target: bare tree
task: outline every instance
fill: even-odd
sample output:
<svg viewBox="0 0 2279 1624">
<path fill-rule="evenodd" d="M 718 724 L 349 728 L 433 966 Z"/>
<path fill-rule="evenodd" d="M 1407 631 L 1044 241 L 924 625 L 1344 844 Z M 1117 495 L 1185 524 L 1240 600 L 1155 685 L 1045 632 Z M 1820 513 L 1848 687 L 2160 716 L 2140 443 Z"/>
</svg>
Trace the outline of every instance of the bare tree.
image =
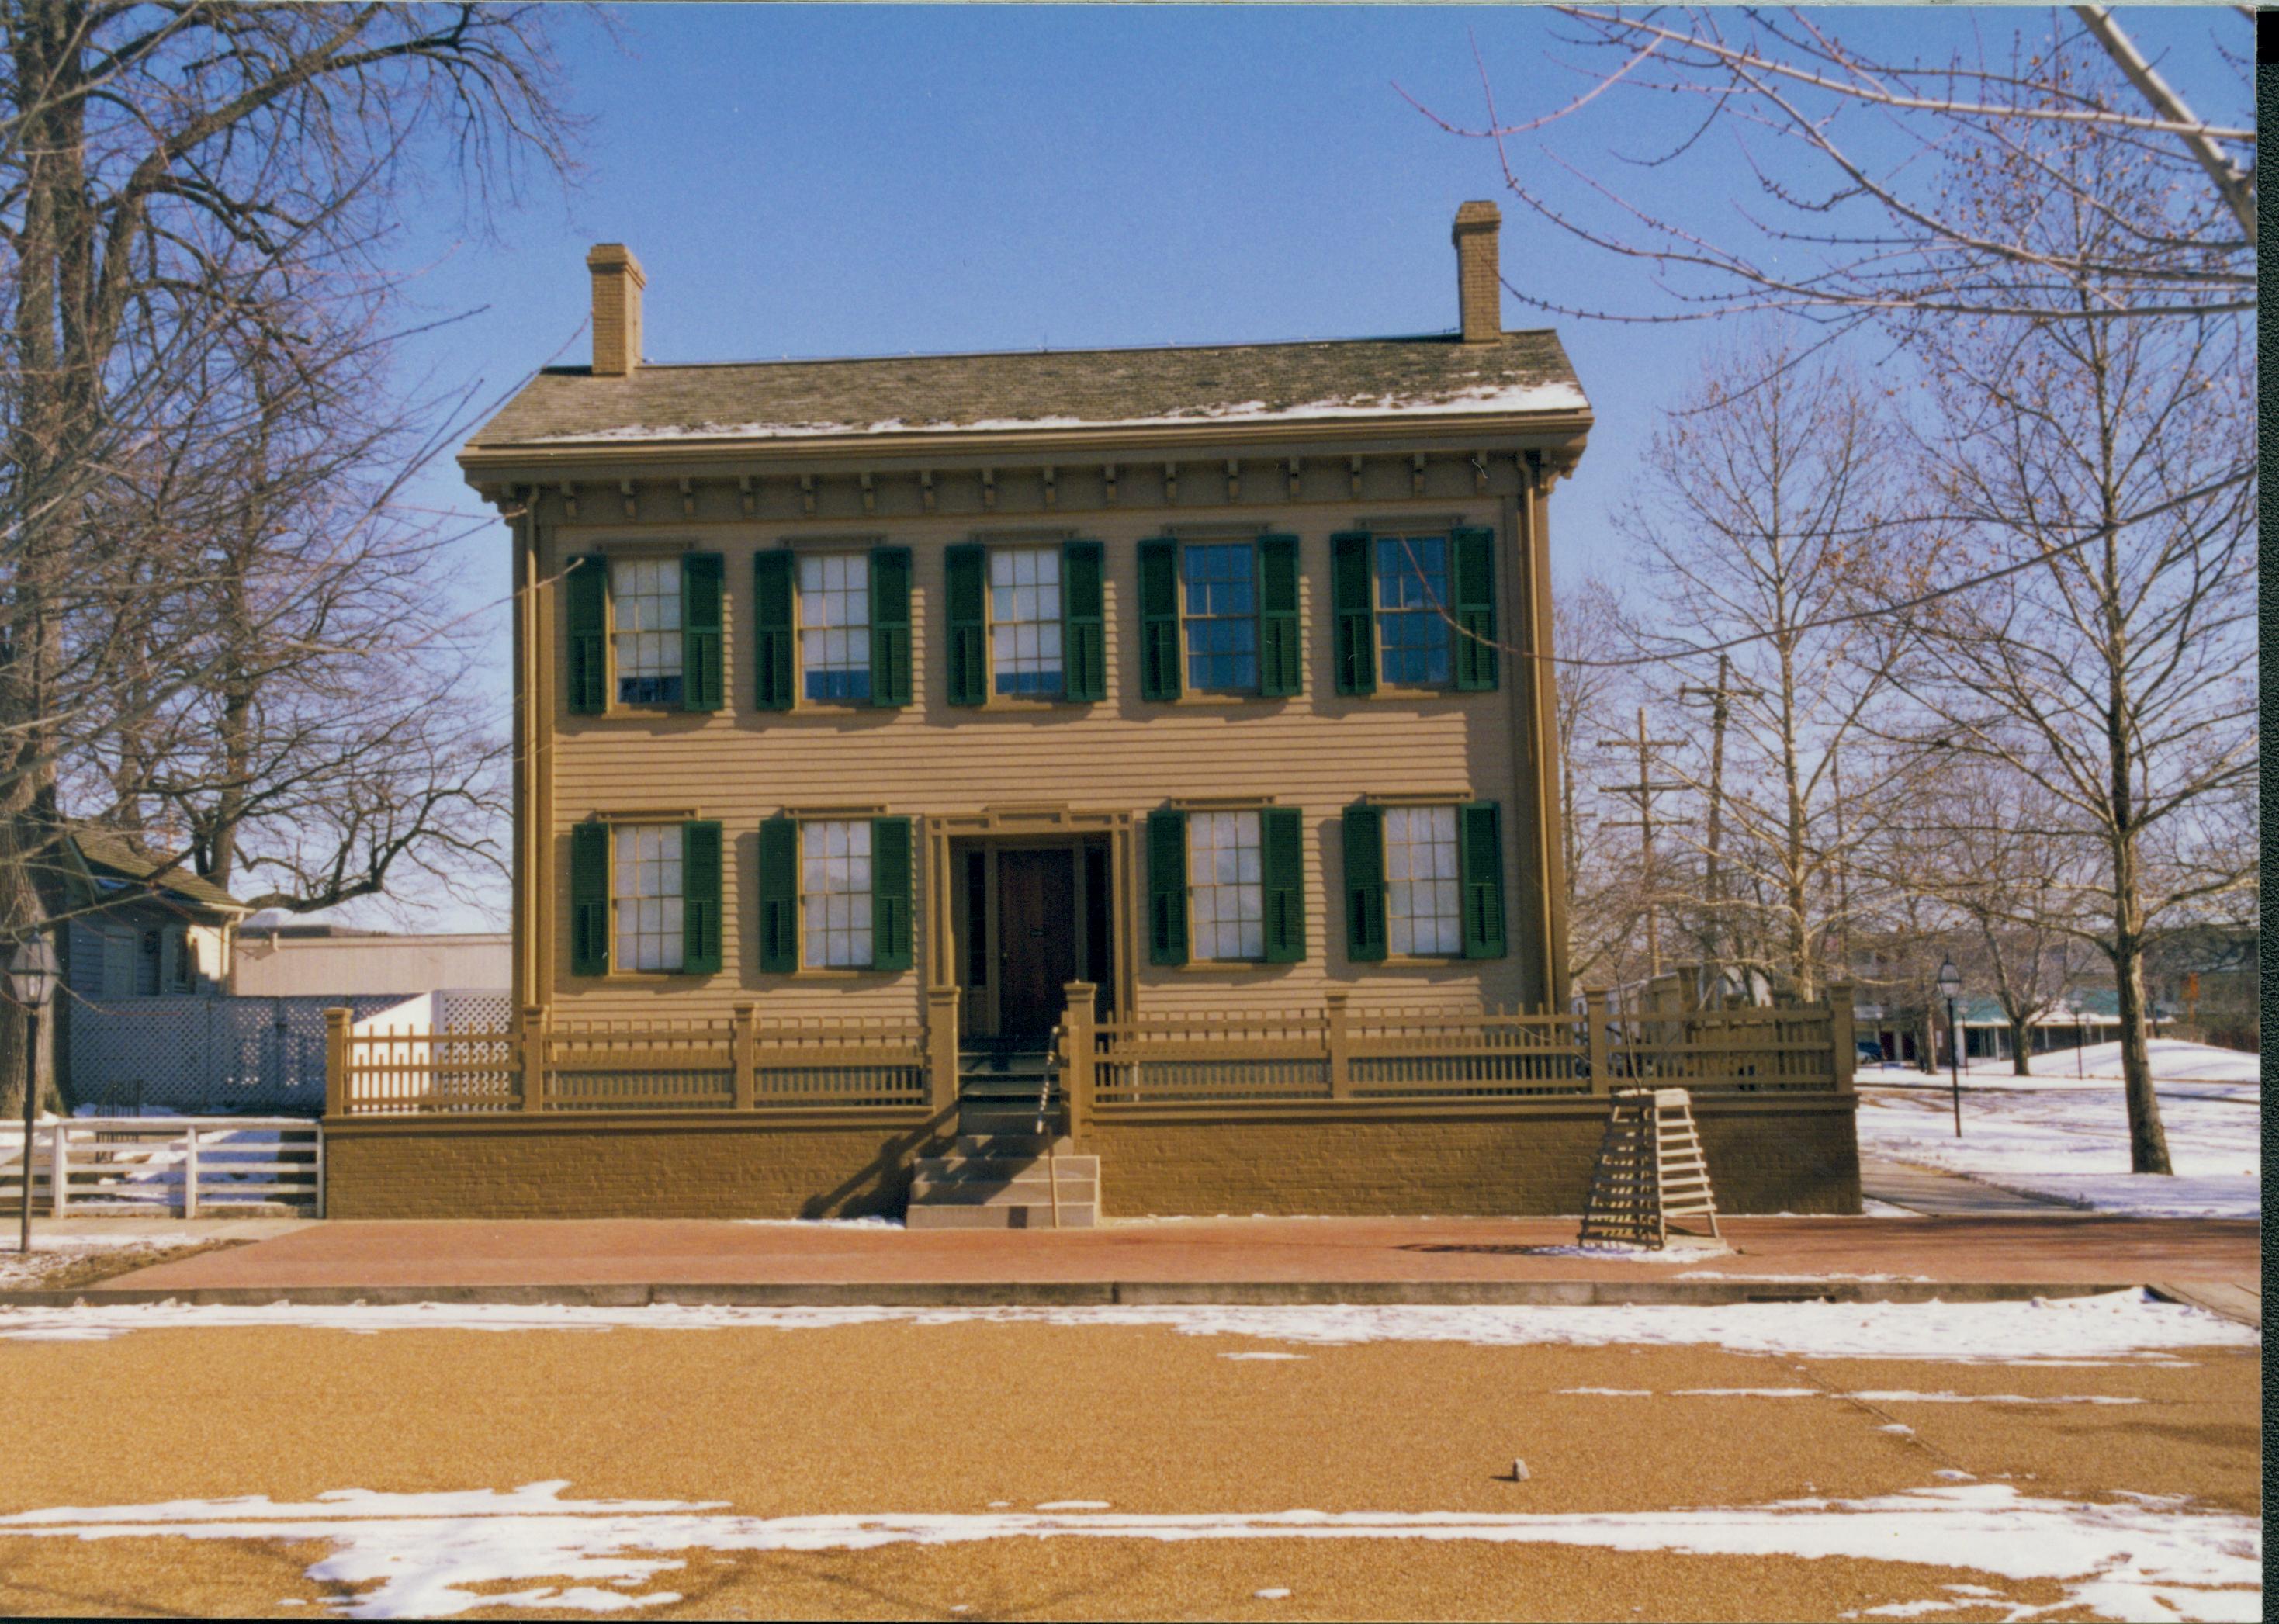
<svg viewBox="0 0 2279 1624">
<path fill-rule="evenodd" d="M 2083 321 L 2253 309 L 2255 149 L 2244 18 L 2229 10 L 2206 12 L 2231 34 L 2241 119 L 2214 124 L 2198 115 L 2103 8 L 2002 14 L 2047 21 L 1988 39 L 1988 19 L 1920 23 L 1955 30 L 1945 51 L 1899 57 L 1859 42 L 1868 33 L 1814 12 L 1715 9 L 1634 11 L 1559 7 L 1588 83 L 1574 98 L 1532 119 L 1500 120 L 1491 89 L 1485 123 L 1467 125 L 1424 110 L 1446 129 L 1495 143 L 1510 192 L 1554 229 L 1647 267 L 1666 304 L 1637 313 L 1546 299 L 1539 287 L 1512 288 L 1523 302 L 1574 314 L 1662 321 L 1749 310 L 1781 310 L 1842 327 L 1876 321 L 1896 311 L 1952 316 L 2004 314 Z M 2064 245 L 1976 212 L 1971 199 L 1992 175 L 2030 186 L 2034 195 L 2106 216 L 2115 228 L 2097 242 Z M 2142 223 L 2122 198 L 2050 156 L 2084 138 L 2125 146 L 2182 204 L 2156 225 Z M 1521 136 L 1571 119 L 1574 132 L 1600 118 L 1609 122 L 1609 153 L 1589 159 L 1515 151 Z M 1638 112 L 1675 101 L 1696 114 L 1665 149 L 1637 151 Z M 1736 173 L 1753 183 L 1753 204 L 1734 211 L 1699 210 L 1696 199 L 1728 197 Z M 2092 279 L 2103 297 L 2089 308 L 2049 297 Z M 1554 177 L 1575 184 L 1554 195 Z"/>
<path fill-rule="evenodd" d="M 1605 830 L 1592 778 L 1592 743 L 1621 724 L 1625 708 L 1639 691 L 1631 675 L 1614 663 L 1629 648 L 1619 596 L 1607 583 L 1592 576 L 1554 599 L 1554 647 L 1575 663 L 1556 684 L 1555 702 L 1560 746 L 1562 832 L 1564 847 L 1571 974 L 1577 984 L 1594 985 L 1631 981 L 1639 973 L 1639 935 L 1647 900 L 1632 843 Z"/>
<path fill-rule="evenodd" d="M 2253 631 L 2255 364 L 2252 335 L 2237 318 L 2193 312 L 2120 323 L 2069 318 L 2111 303 L 2110 277 L 2083 268 L 2073 287 L 2053 291 L 2037 275 L 2016 279 L 2014 301 L 2051 305 L 2051 316 L 1909 322 L 1901 330 L 1930 383 L 1923 448 L 1957 522 L 1937 571 L 1986 578 L 1915 614 L 1918 641 L 1902 679 L 1928 713 L 1922 740 L 2043 786 L 2048 822 L 2030 831 L 2077 865 L 2056 910 L 2074 933 L 2104 951 L 2115 976 L 2134 1170 L 2170 1171 L 2149 1065 L 2144 950 L 2159 933 L 2250 893 L 2258 853 L 2238 842 L 2237 810 L 2256 767 Z M 2155 155 L 2139 145 L 2083 130 L 2068 145 L 1989 172 L 1968 204 L 2059 260 L 2091 267 L 2197 211 Z M 2042 198 L 2028 184 L 2053 165 L 2069 183 Z"/>
<path fill-rule="evenodd" d="M 520 154 L 552 160 L 568 128 L 553 94 L 551 62 L 531 10 L 514 7 L 124 3 L 120 0 L 0 0 L 0 412 L 8 455 L 0 471 L 0 938 L 19 939 L 46 916 L 35 874 L 60 825 L 63 766 L 115 739 L 130 782 L 145 772 L 150 720 L 217 670 L 217 653 L 166 647 L 146 605 L 217 574 L 216 561 L 175 526 L 134 523 L 150 504 L 146 481 L 181 425 L 248 426 L 258 415 L 243 391 L 227 387 L 226 356 L 293 340 L 290 320 L 312 310 L 388 300 L 382 254 L 407 188 L 454 170 L 482 185 L 512 185 Z M 19 1085 L 21 1021 L 0 1009 L 0 1103 Z"/>
<path fill-rule="evenodd" d="M 1684 404 L 1669 415 L 1648 447 L 1638 493 L 1619 518 L 1645 558 L 1654 609 L 1634 634 L 1660 672 L 1689 677 L 1697 689 L 1715 672 L 1728 691 L 1731 731 L 1716 762 L 1706 739 L 1664 764 L 1700 796 L 1716 781 L 1722 869 L 1718 928 L 1739 961 L 1802 1000 L 1817 996 L 1825 939 L 1853 903 L 1843 864 L 1874 836 L 1907 776 L 1878 750 L 1866 723 L 1887 688 L 1899 643 L 1890 625 L 1868 619 L 1820 624 L 1833 613 L 1890 590 L 1877 544 L 1894 516 L 1892 428 L 1866 390 L 1844 370 L 1798 364 L 1779 335 L 1760 333 L 1749 344 L 1713 356 Z"/>
</svg>

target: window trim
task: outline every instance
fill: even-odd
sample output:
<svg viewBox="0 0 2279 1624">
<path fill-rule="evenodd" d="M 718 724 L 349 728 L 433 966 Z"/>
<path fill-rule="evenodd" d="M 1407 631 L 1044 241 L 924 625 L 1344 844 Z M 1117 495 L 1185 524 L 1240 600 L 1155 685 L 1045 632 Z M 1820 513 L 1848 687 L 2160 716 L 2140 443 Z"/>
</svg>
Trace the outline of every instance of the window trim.
<svg viewBox="0 0 2279 1624">
<path fill-rule="evenodd" d="M 1376 962 L 1400 965 L 1444 966 L 1468 961 L 1464 945 L 1463 808 L 1469 802 L 1467 796 L 1436 796 L 1371 798 L 1381 814 L 1395 811 L 1446 810 L 1451 814 L 1451 844 L 1457 861 L 1456 885 L 1455 946 L 1445 952 L 1398 951 L 1390 946 L 1395 917 L 1391 907 L 1392 877 L 1390 858 L 1392 844 L 1386 823 L 1379 823 L 1380 863 L 1385 955 Z"/>
<path fill-rule="evenodd" d="M 981 622 L 984 697 L 980 709 L 1010 711 L 1047 709 L 1057 707 L 1095 702 L 1069 698 L 1067 541 L 1008 540 L 980 542 L 982 570 L 982 609 Z M 998 690 L 994 632 L 999 624 L 994 613 L 994 561 L 1000 555 L 1026 551 L 1051 555 L 1055 562 L 1055 591 L 1060 613 L 1050 620 L 1013 624 L 1057 624 L 1061 629 L 1060 689 L 1051 695 L 1000 693 Z"/>
<path fill-rule="evenodd" d="M 1225 704 L 1265 698 L 1262 686 L 1264 661 L 1262 570 L 1257 535 L 1228 537 L 1173 538 L 1178 549 L 1175 579 L 1178 642 L 1180 693 L 1174 703 Z M 1247 617 L 1191 615 L 1186 564 L 1192 550 L 1197 547 L 1221 548 L 1236 546 L 1245 548 L 1248 555 L 1252 609 Z M 1247 687 L 1200 687 L 1192 680 L 1194 653 L 1190 639 L 1190 624 L 1196 620 L 1231 620 L 1247 618 L 1253 629 L 1251 660 L 1254 681 Z"/>
<path fill-rule="evenodd" d="M 1434 696 L 1456 693 L 1457 654 L 1454 626 L 1455 525 L 1435 530 L 1400 526 L 1368 532 L 1370 634 L 1377 680 L 1375 695 L 1394 697 Z M 1427 609 L 1385 609 L 1381 591 L 1384 578 L 1377 566 L 1379 543 L 1389 540 L 1412 542 L 1422 540 L 1439 540 L 1446 549 L 1444 572 L 1448 587 L 1436 604 Z M 1430 615 L 1438 619 L 1449 675 L 1443 681 L 1423 683 L 1392 680 L 1386 674 L 1385 621 L 1388 615 Z"/>
<path fill-rule="evenodd" d="M 870 557 L 874 548 L 868 546 L 837 548 L 817 546 L 791 549 L 791 623 L 793 678 L 792 711 L 837 714 L 856 713 L 884 708 L 877 698 L 874 634 L 877 624 L 872 594 L 875 583 Z M 808 560 L 840 557 L 861 559 L 864 567 L 866 613 L 862 639 L 865 675 L 871 686 L 871 696 L 862 699 L 813 699 L 807 693 L 808 663 L 805 657 L 804 590 L 800 580 L 801 569 Z"/>
</svg>

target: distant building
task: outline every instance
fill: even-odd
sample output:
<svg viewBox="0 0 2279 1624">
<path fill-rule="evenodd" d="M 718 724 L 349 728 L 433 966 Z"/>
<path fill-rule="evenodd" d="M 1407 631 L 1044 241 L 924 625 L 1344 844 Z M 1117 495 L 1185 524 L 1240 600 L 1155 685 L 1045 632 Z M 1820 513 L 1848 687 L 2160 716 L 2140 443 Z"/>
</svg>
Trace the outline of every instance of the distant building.
<svg viewBox="0 0 2279 1624">
<path fill-rule="evenodd" d="M 229 989 L 237 996 L 414 996 L 443 989 L 508 989 L 511 975 L 511 939 L 504 933 L 392 934 L 320 924 L 280 924 L 265 927 L 257 922 L 241 931 Z"/>
</svg>

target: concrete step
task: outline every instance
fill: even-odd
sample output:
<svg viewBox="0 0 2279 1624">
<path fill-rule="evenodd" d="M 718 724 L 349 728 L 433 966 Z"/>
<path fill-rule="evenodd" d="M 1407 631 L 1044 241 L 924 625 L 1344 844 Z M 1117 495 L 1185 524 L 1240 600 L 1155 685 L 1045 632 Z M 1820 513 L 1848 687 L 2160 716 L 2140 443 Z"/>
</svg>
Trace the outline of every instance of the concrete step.
<svg viewBox="0 0 2279 1624">
<path fill-rule="evenodd" d="M 1050 1202 L 1001 1205 L 911 1204 L 905 1221 L 909 1229 L 1052 1229 L 1054 1215 Z M 1086 1229 L 1096 1226 L 1099 1213 L 1096 1204 L 1062 1201 L 1059 1225 L 1064 1229 Z"/>
<path fill-rule="evenodd" d="M 913 1161 L 915 1176 L 940 1180 L 1003 1181 L 1032 1174 L 1041 1179 L 1048 1168 L 1055 1167 L 1061 1178 L 1099 1176 L 1099 1158 L 1095 1155 L 1057 1155 L 1049 1161 L 1040 1153 L 1035 1155 L 919 1157 Z"/>
<path fill-rule="evenodd" d="M 1030 1140 L 1040 1146 L 1043 1142 L 1037 1112 L 1013 1114 L 974 1110 L 969 1107 L 961 1109 L 959 1115 L 960 1138 L 982 1138 L 1004 1141 Z M 1060 1124 L 1056 1112 L 1047 1118 L 1056 1127 Z"/>
<path fill-rule="evenodd" d="M 914 1181 L 910 1199 L 911 1210 L 937 1206 L 1040 1206 L 1049 1209 L 1055 1195 L 1052 1186 L 1040 1176 L 999 1183 L 961 1181 L 940 1182 L 922 1178 Z M 1095 1208 L 1100 1196 L 1097 1179 L 1063 1177 L 1058 1192 L 1063 1212 L 1072 1204 Z"/>
</svg>

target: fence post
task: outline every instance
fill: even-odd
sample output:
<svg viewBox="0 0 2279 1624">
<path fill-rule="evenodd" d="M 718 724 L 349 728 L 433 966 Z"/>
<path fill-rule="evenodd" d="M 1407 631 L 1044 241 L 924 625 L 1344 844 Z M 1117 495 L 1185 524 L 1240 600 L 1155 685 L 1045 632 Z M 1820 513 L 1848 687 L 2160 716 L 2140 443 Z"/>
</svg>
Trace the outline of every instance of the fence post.
<svg viewBox="0 0 2279 1624">
<path fill-rule="evenodd" d="M 333 1007 L 324 1010 L 326 1032 L 326 1090 L 325 1116 L 343 1118 L 349 1111 L 349 1095 L 348 1074 L 350 1028 L 353 1012 L 346 1007 Z"/>
<path fill-rule="evenodd" d="M 1857 1056 L 1854 1022 L 1854 986 L 1849 982 L 1830 983 L 1826 989 L 1830 1039 L 1833 1053 L 1833 1080 L 1836 1092 L 1840 1094 L 1853 1093 Z"/>
<path fill-rule="evenodd" d="M 186 1129 L 183 1168 L 183 1215 L 187 1220 L 198 1217 L 198 1184 L 199 1172 L 198 1152 L 198 1126 L 193 1122 Z M 280 1145 L 281 1150 L 282 1138 L 280 1133 Z"/>
<path fill-rule="evenodd" d="M 733 1006 L 733 1107 L 739 1111 L 753 1109 L 756 1099 L 756 1015 L 755 1004 L 745 1002 Z"/>
<path fill-rule="evenodd" d="M 1325 993 L 1325 1038 L 1330 1098 L 1335 1100 L 1350 1098 L 1351 1087 L 1348 1008 L 1349 992 L 1335 989 Z"/>
<path fill-rule="evenodd" d="M 60 1218 L 65 1215 L 68 1200 L 68 1161 L 66 1119 L 59 1118 L 51 1127 L 51 1209 L 53 1216 Z M 30 1159 L 27 1146 L 27 1174 L 28 1178 Z"/>
<path fill-rule="evenodd" d="M 925 1035 L 927 1062 L 927 1097 L 929 1111 L 938 1116 L 954 1110 L 958 1100 L 959 1005 L 963 991 L 955 985 L 929 987 L 925 993 Z"/>
<path fill-rule="evenodd" d="M 545 1006 L 533 1005 L 524 1008 L 521 1023 L 521 1109 L 528 1113 L 543 1110 L 546 1053 L 548 1036 L 548 1011 Z"/>
<path fill-rule="evenodd" d="M 1591 1092 L 1602 1096 L 1608 1094 L 1613 1086 L 1612 1046 L 1609 1040 L 1610 1015 L 1609 994 L 1606 988 L 1590 988 L 1585 993 L 1585 1041 L 1591 1076 Z"/>
<path fill-rule="evenodd" d="M 1097 1049 L 1094 984 L 1078 981 L 1066 984 L 1067 1008 L 1063 1029 L 1068 1053 L 1064 1084 L 1068 1137 L 1075 1145 L 1088 1130 L 1094 1090 L 1094 1071 Z"/>
<path fill-rule="evenodd" d="M 314 1216 L 320 1221 L 326 1216 L 326 1163 L 324 1144 L 324 1130 L 321 1122 L 311 1130 L 313 1144 Z M 280 1135 L 280 1148 L 284 1137 Z"/>
</svg>

